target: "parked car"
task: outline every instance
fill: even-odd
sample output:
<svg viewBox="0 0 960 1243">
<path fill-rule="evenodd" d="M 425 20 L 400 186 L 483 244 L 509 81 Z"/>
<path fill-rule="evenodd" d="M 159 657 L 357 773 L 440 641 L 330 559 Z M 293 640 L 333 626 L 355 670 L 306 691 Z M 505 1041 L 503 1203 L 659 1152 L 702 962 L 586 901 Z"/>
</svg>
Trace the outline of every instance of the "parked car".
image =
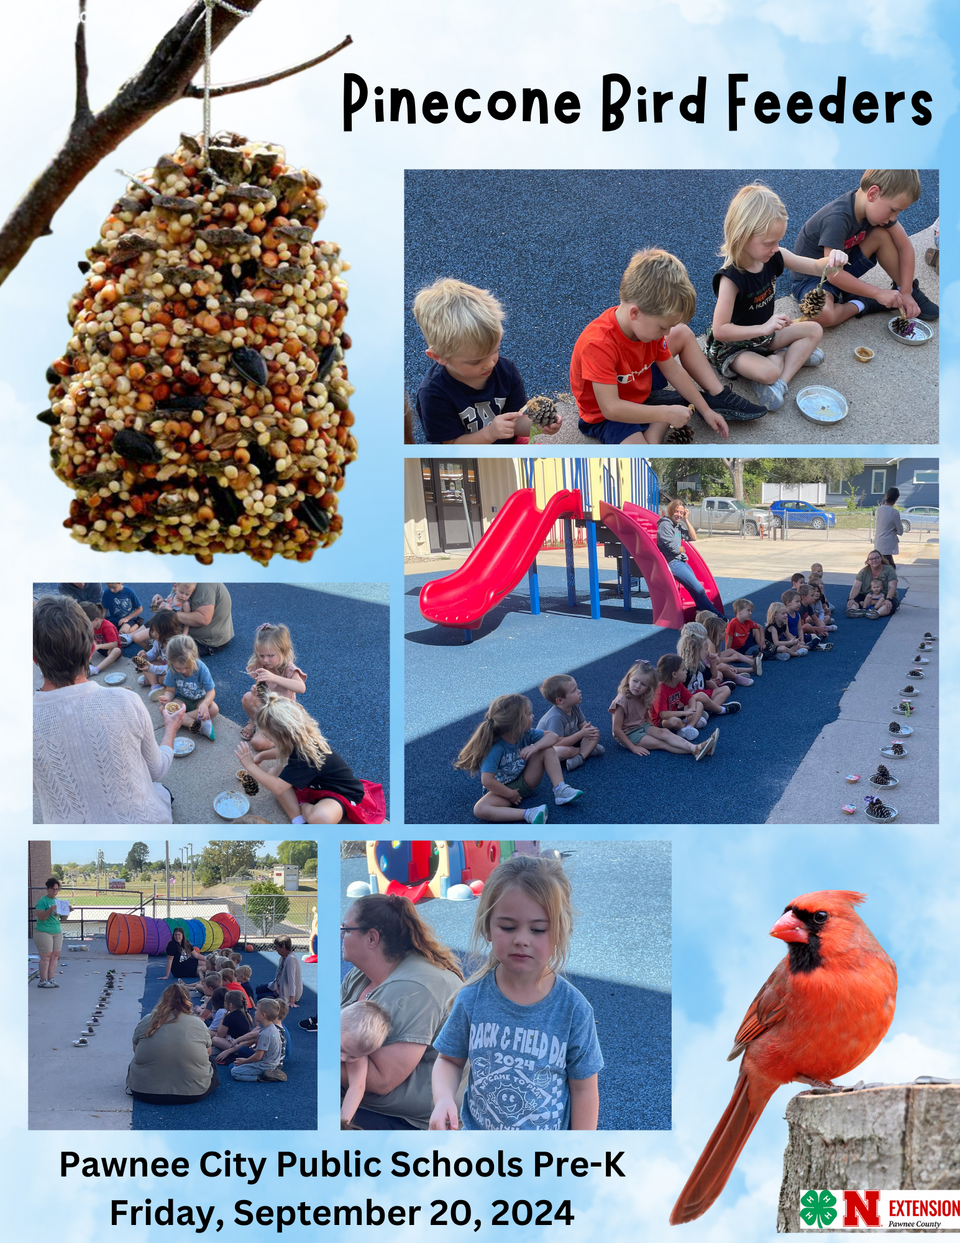
<svg viewBox="0 0 960 1243">
<path fill-rule="evenodd" d="M 786 520 L 789 527 L 806 527 L 816 530 L 823 530 L 836 524 L 836 516 L 807 502 L 796 500 L 779 500 L 771 503 L 770 507 L 771 525 L 775 528 L 781 528 Z"/>
<path fill-rule="evenodd" d="M 750 506 L 746 502 L 728 497 L 706 497 L 699 504 L 687 506 L 691 522 L 697 531 L 707 533 L 719 530 L 738 531 L 751 536 L 759 535 L 761 530 L 769 528 L 769 515 L 765 510 Z"/>
<path fill-rule="evenodd" d="M 901 520 L 904 533 L 910 532 L 913 526 L 921 529 L 938 528 L 939 522 L 939 508 L 930 506 L 911 506 L 900 511 Z"/>
</svg>

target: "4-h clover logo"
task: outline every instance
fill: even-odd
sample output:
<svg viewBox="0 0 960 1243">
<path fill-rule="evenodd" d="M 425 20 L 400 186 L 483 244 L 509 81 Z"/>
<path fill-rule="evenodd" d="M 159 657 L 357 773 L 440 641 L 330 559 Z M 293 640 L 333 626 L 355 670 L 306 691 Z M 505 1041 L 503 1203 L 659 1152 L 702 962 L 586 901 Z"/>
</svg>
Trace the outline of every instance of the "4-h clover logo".
<svg viewBox="0 0 960 1243">
<path fill-rule="evenodd" d="M 814 1190 L 808 1190 L 800 1199 L 801 1206 L 800 1215 L 802 1219 L 808 1226 L 820 1228 L 831 1225 L 837 1215 L 835 1207 L 837 1200 L 830 1190 L 823 1190 L 818 1192 Z"/>
</svg>

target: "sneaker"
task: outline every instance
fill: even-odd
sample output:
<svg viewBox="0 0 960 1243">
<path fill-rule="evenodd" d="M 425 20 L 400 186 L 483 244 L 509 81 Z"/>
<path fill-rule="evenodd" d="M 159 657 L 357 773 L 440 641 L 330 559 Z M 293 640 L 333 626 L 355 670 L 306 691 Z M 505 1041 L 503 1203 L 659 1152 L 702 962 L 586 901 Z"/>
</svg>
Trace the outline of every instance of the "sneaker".
<svg viewBox="0 0 960 1243">
<path fill-rule="evenodd" d="M 831 642 L 821 642 L 819 645 L 817 650 L 824 651 L 830 651 L 834 650 L 835 645 Z"/>
<path fill-rule="evenodd" d="M 258 1081 L 277 1082 L 286 1082 L 288 1078 L 287 1073 L 278 1067 L 263 1071 L 258 1077 Z"/>
<path fill-rule="evenodd" d="M 877 619 L 879 616 L 878 610 L 871 608 L 866 610 L 865 614 L 867 618 L 872 619 Z"/>
<path fill-rule="evenodd" d="M 200 730 L 203 735 L 212 741 L 215 741 L 215 733 L 212 720 L 208 718 L 199 722 Z"/>
<path fill-rule="evenodd" d="M 918 281 L 915 277 L 912 288 L 912 297 L 919 307 L 918 319 L 929 321 L 936 321 L 939 317 L 939 306 L 931 301 L 920 288 Z M 897 287 L 891 283 L 892 289 Z"/>
<path fill-rule="evenodd" d="M 582 796 L 583 791 L 572 787 L 565 782 L 561 782 L 554 789 L 555 804 L 559 806 L 576 801 Z"/>
<path fill-rule="evenodd" d="M 756 678 L 762 676 L 762 672 L 763 654 L 759 652 L 755 658 L 755 663 L 754 674 Z"/>
<path fill-rule="evenodd" d="M 846 616 L 852 619 L 859 618 L 865 615 L 865 611 L 859 608 L 849 609 L 846 612 Z"/>
<path fill-rule="evenodd" d="M 733 689 L 738 685 L 742 685 L 744 683 L 739 683 L 736 679 L 745 675 L 735 674 L 735 679 L 725 679 L 720 683 L 720 687 L 727 686 Z"/>
<path fill-rule="evenodd" d="M 39 980 L 37 987 L 41 989 L 46 989 L 52 986 L 50 981 L 44 980 Z"/>
<path fill-rule="evenodd" d="M 802 657 L 807 655 L 809 649 L 805 647 L 800 647 L 796 649 L 796 656 Z"/>
<path fill-rule="evenodd" d="M 857 312 L 856 318 L 861 318 L 868 315 L 889 310 L 876 299 L 868 297 L 863 298 L 857 297 L 855 300 L 863 303 L 863 309 Z"/>
<path fill-rule="evenodd" d="M 146 688 L 147 684 L 146 675 L 142 674 L 138 676 L 137 681 L 138 685 Z"/>
<path fill-rule="evenodd" d="M 692 753 L 694 759 L 697 763 L 705 756 L 711 754 L 711 742 L 714 740 L 712 734 L 711 737 L 697 745 Z"/>
<path fill-rule="evenodd" d="M 813 351 L 808 359 L 803 365 L 805 367 L 816 367 L 822 364 L 825 359 L 825 354 L 822 348 L 816 347 Z"/>
<path fill-rule="evenodd" d="M 678 732 L 679 736 L 687 740 L 692 742 L 699 738 L 699 731 L 693 727 L 688 725 L 681 728 Z"/>
<path fill-rule="evenodd" d="M 148 694 L 148 699 L 152 702 L 156 702 L 163 694 L 165 688 L 161 685 L 157 685 L 152 688 Z"/>
<path fill-rule="evenodd" d="M 707 741 L 709 749 L 708 754 L 714 754 L 719 740 L 720 732 L 717 728 Z"/>
<path fill-rule="evenodd" d="M 89 667 L 89 675 L 94 676 L 98 675 L 99 671 L 99 667 L 91 664 Z"/>
<path fill-rule="evenodd" d="M 766 412 L 766 407 L 751 402 L 747 399 L 734 391 L 728 386 L 724 386 L 720 394 L 712 395 L 703 392 L 704 399 L 711 409 L 723 416 L 725 420 L 734 422 L 745 421 L 752 421 L 762 417 Z"/>
<path fill-rule="evenodd" d="M 789 661 L 791 658 L 789 653 L 785 651 L 777 651 L 775 658 L 778 661 Z"/>
<path fill-rule="evenodd" d="M 593 756 L 601 756 L 605 754 L 605 747 L 601 744 L 597 744 L 591 754 Z"/>
<path fill-rule="evenodd" d="M 769 385 L 764 385 L 757 382 L 752 382 L 752 386 L 759 400 L 769 412 L 781 409 L 788 386 L 787 382 L 780 379 Z"/>
<path fill-rule="evenodd" d="M 314 1034 L 318 1033 L 318 1024 L 316 1015 L 310 1018 L 301 1020 L 298 1025 L 301 1029 Z"/>
<path fill-rule="evenodd" d="M 539 825 L 547 823 L 547 814 L 548 810 L 545 804 L 536 807 L 524 810 L 524 821 L 529 824 L 534 825 Z"/>
<path fill-rule="evenodd" d="M 834 632 L 839 628 L 834 624 L 829 624 L 825 627 L 828 632 Z"/>
<path fill-rule="evenodd" d="M 121 648 L 125 648 L 131 645 L 132 640 L 129 634 L 124 633 L 118 636 L 118 641 Z"/>
<path fill-rule="evenodd" d="M 584 761 L 583 756 L 578 754 L 566 760 L 566 770 L 570 772 L 574 771 L 583 765 Z"/>
<path fill-rule="evenodd" d="M 754 679 L 744 674 L 737 674 L 736 676 L 735 685 L 742 686 L 752 686 L 754 683 Z"/>
<path fill-rule="evenodd" d="M 741 711 L 742 705 L 736 701 L 729 701 L 724 704 L 721 710 L 721 715 L 732 715 Z"/>
</svg>

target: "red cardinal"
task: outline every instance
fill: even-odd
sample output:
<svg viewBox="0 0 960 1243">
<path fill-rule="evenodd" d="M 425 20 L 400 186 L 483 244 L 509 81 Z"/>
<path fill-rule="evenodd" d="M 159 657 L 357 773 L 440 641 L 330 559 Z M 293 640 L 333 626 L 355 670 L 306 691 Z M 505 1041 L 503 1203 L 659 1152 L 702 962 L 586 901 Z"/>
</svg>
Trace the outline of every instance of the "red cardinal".
<svg viewBox="0 0 960 1243">
<path fill-rule="evenodd" d="M 889 1028 L 894 1015 L 897 981 L 895 965 L 854 910 L 866 895 L 844 891 L 820 891 L 793 899 L 769 934 L 789 943 L 789 953 L 778 965 L 752 1003 L 738 1031 L 728 1061 L 744 1054 L 733 1096 L 680 1195 L 669 1220 L 675 1225 L 700 1217 L 720 1195 L 738 1157 L 771 1096 L 780 1085 L 795 1081 L 822 1087 L 853 1069 L 873 1052 Z"/>
</svg>

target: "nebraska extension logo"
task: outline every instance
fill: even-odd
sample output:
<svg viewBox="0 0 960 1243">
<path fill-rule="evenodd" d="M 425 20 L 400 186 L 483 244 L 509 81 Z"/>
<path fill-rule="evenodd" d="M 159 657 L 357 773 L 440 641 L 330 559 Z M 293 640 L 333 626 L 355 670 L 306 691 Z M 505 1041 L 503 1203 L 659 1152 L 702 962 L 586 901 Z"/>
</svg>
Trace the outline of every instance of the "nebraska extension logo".
<svg viewBox="0 0 960 1243">
<path fill-rule="evenodd" d="M 940 1191 L 933 1195 L 929 1192 L 918 1191 L 844 1190 L 838 1191 L 809 1189 L 801 1192 L 800 1201 L 801 1228 L 821 1230 L 825 1228 L 842 1229 L 860 1229 L 870 1227 L 887 1230 L 901 1228 L 934 1230 L 956 1225 L 960 1215 L 960 1191 Z"/>
</svg>

